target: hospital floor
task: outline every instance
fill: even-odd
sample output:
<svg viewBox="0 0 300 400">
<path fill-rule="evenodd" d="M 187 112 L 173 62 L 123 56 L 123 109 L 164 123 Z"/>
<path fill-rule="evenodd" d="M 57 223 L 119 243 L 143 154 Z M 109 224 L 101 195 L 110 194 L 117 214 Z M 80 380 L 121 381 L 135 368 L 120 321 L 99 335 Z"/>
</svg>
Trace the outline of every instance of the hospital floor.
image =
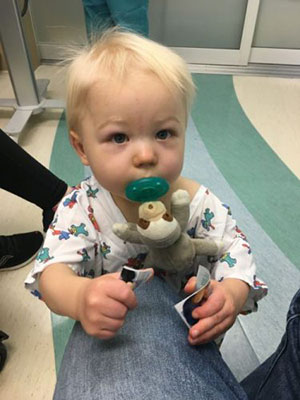
<svg viewBox="0 0 300 400">
<path fill-rule="evenodd" d="M 6 343 L 8 354 L 6 365 L 0 375 L 0 398 L 11 400 L 47 400 L 52 398 L 56 378 L 55 361 L 50 313 L 46 306 L 24 290 L 23 282 L 32 264 L 18 270 L 0 273 L 0 329 L 8 333 L 10 337 Z M 265 77 L 235 76 L 233 80 L 234 88 L 239 102 L 250 123 L 296 177 L 300 178 L 300 115 L 299 111 L 300 97 L 300 79 Z M 48 168 L 55 136 L 62 110 L 48 110 L 32 117 L 20 137 L 19 144 Z M 35 230 L 42 230 L 41 211 L 35 206 L 0 189 L 0 234 L 10 234 Z M 59 67 L 42 65 L 36 72 L 37 78 L 50 78 L 47 98 L 62 98 L 63 78 Z M 0 98 L 14 97 L 7 72 L 0 72 Z M 0 108 L 0 128 L 4 128 L 14 110 Z"/>
</svg>

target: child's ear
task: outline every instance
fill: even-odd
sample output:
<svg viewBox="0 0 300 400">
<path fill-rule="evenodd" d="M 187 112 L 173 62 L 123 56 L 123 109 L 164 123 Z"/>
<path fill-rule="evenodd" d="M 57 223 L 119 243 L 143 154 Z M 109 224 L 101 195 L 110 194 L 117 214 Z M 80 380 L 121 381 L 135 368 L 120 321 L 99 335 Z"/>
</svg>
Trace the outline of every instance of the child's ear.
<svg viewBox="0 0 300 400">
<path fill-rule="evenodd" d="M 82 141 L 79 134 L 74 131 L 71 130 L 70 133 L 70 141 L 73 147 L 77 153 L 81 160 L 82 164 L 88 166 L 89 164 L 87 159 Z"/>
</svg>

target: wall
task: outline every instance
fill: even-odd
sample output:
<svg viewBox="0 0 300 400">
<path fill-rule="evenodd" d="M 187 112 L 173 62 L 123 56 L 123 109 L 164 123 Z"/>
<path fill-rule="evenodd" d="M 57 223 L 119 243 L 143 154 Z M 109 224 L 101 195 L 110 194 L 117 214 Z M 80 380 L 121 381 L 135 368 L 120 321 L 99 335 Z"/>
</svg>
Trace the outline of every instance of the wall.
<svg viewBox="0 0 300 400">
<path fill-rule="evenodd" d="M 247 0 L 223 0 L 220 4 L 218 0 L 159 0 L 149 0 L 150 37 L 157 41 L 161 41 L 168 45 L 207 48 L 239 48 L 240 37 Z M 84 17 L 81 0 L 31 0 L 30 5 L 36 36 L 42 59 L 64 58 L 64 46 L 81 44 L 86 42 L 86 37 Z M 300 0 L 260 0 L 260 7 L 254 39 L 254 46 L 293 49 L 300 49 Z"/>
<path fill-rule="evenodd" d="M 30 7 L 35 32 L 42 59 L 60 59 L 64 57 L 65 46 L 79 45 L 86 42 L 86 38 L 85 23 L 81 0 L 50 0 L 31 0 Z"/>
</svg>

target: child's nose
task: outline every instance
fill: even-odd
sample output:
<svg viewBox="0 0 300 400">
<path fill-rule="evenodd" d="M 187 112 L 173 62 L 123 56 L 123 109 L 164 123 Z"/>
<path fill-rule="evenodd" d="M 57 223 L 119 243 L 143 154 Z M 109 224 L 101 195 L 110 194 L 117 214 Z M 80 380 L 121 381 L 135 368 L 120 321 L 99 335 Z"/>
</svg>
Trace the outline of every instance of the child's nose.
<svg viewBox="0 0 300 400">
<path fill-rule="evenodd" d="M 155 165 L 157 161 L 157 155 L 156 155 L 154 147 L 149 143 L 143 143 L 136 147 L 136 149 L 135 154 L 133 158 L 133 162 L 136 167 L 142 167 Z"/>
</svg>

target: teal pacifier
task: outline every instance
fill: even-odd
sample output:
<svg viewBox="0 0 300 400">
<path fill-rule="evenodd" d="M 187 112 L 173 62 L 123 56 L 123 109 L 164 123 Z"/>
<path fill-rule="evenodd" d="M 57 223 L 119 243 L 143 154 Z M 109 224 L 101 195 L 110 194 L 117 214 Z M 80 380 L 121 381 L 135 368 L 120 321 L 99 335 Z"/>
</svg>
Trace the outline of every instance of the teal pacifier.
<svg viewBox="0 0 300 400">
<path fill-rule="evenodd" d="M 126 187 L 125 191 L 126 197 L 130 200 L 137 202 L 142 202 L 155 201 L 167 193 L 169 189 L 169 185 L 167 181 L 163 178 L 157 177 L 151 177 L 147 178 L 143 178 L 129 183 Z"/>
</svg>

